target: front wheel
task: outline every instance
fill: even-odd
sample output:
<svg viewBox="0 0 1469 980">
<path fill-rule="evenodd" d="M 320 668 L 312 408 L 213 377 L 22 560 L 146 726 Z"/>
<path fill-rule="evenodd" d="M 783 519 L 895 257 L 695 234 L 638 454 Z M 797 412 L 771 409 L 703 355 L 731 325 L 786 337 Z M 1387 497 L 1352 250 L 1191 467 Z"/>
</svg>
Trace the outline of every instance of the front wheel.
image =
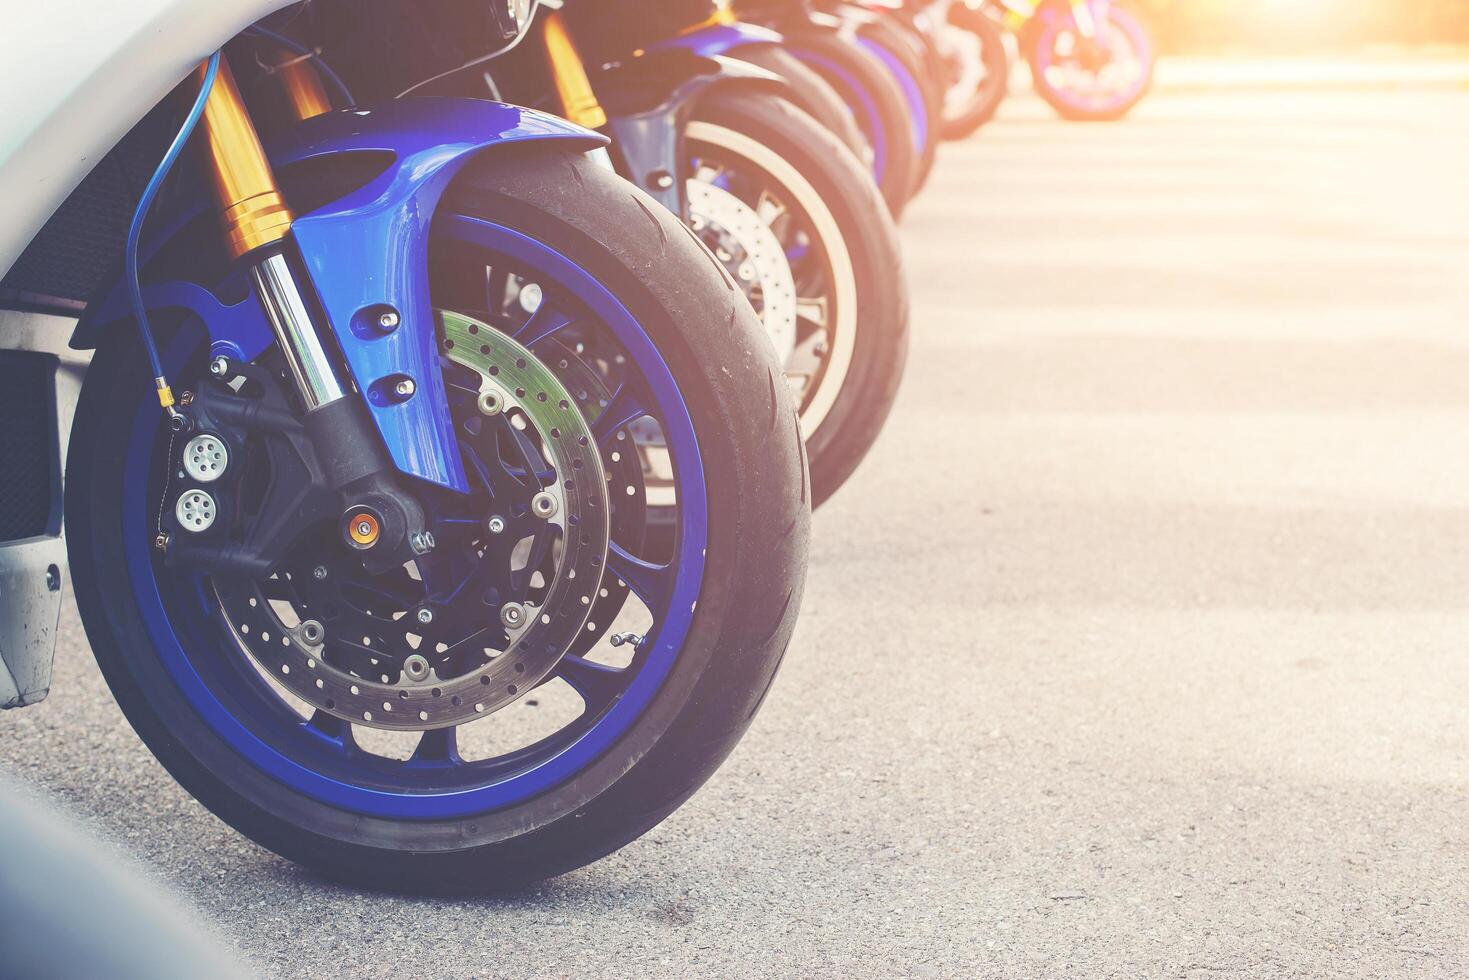
<svg viewBox="0 0 1469 980">
<path fill-rule="evenodd" d="M 938 39 L 948 71 L 943 113 L 943 135 L 946 140 L 960 140 L 968 137 L 994 117 L 1008 92 L 1009 59 L 1003 29 L 982 10 L 976 10 L 963 3 L 955 3 L 948 7 L 945 21 L 937 27 Z"/>
<path fill-rule="evenodd" d="M 307 536 L 264 578 L 208 574 L 175 565 L 156 544 L 163 513 L 172 513 L 189 462 L 148 400 L 148 372 L 130 332 L 114 329 L 96 353 L 78 409 L 69 458 L 66 512 L 77 599 L 98 663 L 129 721 L 177 781 L 221 818 L 269 849 L 333 876 L 377 887 L 456 892 L 506 888 L 587 864 L 647 832 L 693 793 L 733 748 L 766 694 L 790 637 L 801 595 L 809 528 L 809 485 L 793 407 L 748 305 L 683 227 L 650 200 L 582 156 L 529 146 L 494 152 L 455 181 L 436 216 L 430 256 L 445 381 L 471 491 L 467 496 L 417 485 L 438 544 L 404 568 L 369 573 L 330 526 Z M 646 500 L 634 435 L 650 428 L 666 443 L 679 500 L 670 549 L 659 554 L 645 546 Z M 184 322 L 164 344 L 174 383 L 213 398 L 204 330 Z M 272 391 L 290 403 L 280 366 L 269 355 L 243 371 L 235 396 Z M 260 487 L 274 479 L 272 457 L 247 440 L 230 466 Z"/>
<path fill-rule="evenodd" d="M 871 150 L 871 172 L 893 217 L 899 217 L 912 195 L 920 161 L 911 134 L 904 94 L 881 60 L 867 50 L 834 33 L 821 30 L 803 30 L 787 34 L 787 49 L 824 79 L 843 99 Z"/>
<path fill-rule="evenodd" d="M 1114 121 L 1122 118 L 1143 98 L 1151 84 L 1155 60 L 1151 40 L 1139 19 L 1125 8 L 1114 3 L 1105 5 L 1106 16 L 1096 26 L 1095 38 L 1088 39 L 1079 32 L 1070 9 L 1056 3 L 1041 10 L 1030 48 L 1030 65 L 1036 92 L 1065 119 L 1076 121 Z"/>
<path fill-rule="evenodd" d="M 888 414 L 903 373 L 908 341 L 908 299 L 896 229 L 859 161 L 815 120 L 775 94 L 732 87 L 712 92 L 697 103 L 683 136 L 688 156 L 690 216 L 694 228 L 750 295 L 785 367 L 786 380 L 797 405 L 810 460 L 814 507 L 820 504 L 846 481 L 873 445 Z M 768 231 L 769 246 L 745 227 L 756 220 Z"/>
<path fill-rule="evenodd" d="M 936 66 L 929 61 L 926 45 L 911 26 L 893 17 L 880 17 L 861 25 L 857 34 L 857 41 L 883 64 L 902 92 L 907 112 L 908 128 L 915 155 L 915 161 L 910 198 L 922 190 L 932 172 L 941 135 L 942 95 Z"/>
</svg>

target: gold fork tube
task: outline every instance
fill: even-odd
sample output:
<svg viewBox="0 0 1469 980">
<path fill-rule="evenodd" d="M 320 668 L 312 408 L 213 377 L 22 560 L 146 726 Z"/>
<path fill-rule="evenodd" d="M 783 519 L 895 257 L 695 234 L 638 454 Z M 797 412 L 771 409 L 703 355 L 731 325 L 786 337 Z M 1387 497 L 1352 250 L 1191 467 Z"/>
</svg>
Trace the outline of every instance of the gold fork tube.
<svg viewBox="0 0 1469 980">
<path fill-rule="evenodd" d="M 280 49 L 285 62 L 276 71 L 296 120 L 303 120 L 329 112 L 332 106 L 319 74 L 308 58 L 296 56 L 285 49 Z"/>
<path fill-rule="evenodd" d="M 584 64 L 566 29 L 559 11 L 553 11 L 545 18 L 544 41 L 554 81 L 565 117 L 572 122 L 590 129 L 598 129 L 606 124 L 607 118 L 596 97 Z"/>
<path fill-rule="evenodd" d="M 263 246 L 280 241 L 288 234 L 293 217 L 278 189 L 270 166 L 226 60 L 221 56 L 217 78 L 207 99 L 201 122 L 215 190 L 221 210 L 228 249 L 233 258 L 239 258 Z"/>
</svg>

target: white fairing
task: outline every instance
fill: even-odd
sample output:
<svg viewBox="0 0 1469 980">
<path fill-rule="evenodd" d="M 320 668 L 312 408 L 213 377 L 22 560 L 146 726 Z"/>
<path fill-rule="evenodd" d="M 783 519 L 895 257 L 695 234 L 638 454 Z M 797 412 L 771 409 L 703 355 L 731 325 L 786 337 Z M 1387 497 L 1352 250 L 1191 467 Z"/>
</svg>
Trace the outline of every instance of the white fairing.
<svg viewBox="0 0 1469 980">
<path fill-rule="evenodd" d="M 0 15 L 5 42 L 0 60 L 0 277 L 4 274 L 53 212 L 106 152 L 203 59 L 248 25 L 289 4 L 290 0 L 4 0 Z"/>
</svg>

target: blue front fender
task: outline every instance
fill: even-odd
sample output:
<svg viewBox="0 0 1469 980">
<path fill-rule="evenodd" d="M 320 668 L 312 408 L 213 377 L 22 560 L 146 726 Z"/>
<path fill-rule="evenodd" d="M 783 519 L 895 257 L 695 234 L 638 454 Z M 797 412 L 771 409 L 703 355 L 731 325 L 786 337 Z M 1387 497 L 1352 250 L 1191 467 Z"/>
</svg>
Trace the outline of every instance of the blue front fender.
<svg viewBox="0 0 1469 980">
<path fill-rule="evenodd" d="M 430 228 L 440 200 L 449 183 L 473 157 L 492 146 L 529 141 L 560 140 L 573 150 L 605 146 L 607 138 L 554 116 L 483 100 L 426 98 L 393 101 L 377 108 L 342 110 L 304 121 L 266 149 L 276 168 L 328 156 L 365 152 L 391 154 L 392 162 L 372 180 L 339 199 L 296 218 L 291 233 L 356 386 L 365 398 L 394 463 L 403 473 L 460 491 L 468 490 L 438 365 L 437 329 L 429 292 L 428 245 Z M 228 306 L 200 284 L 171 282 L 145 287 L 144 300 L 151 310 L 181 309 L 199 316 L 209 331 L 212 351 L 248 360 L 260 355 L 272 341 L 272 333 L 254 297 Z M 72 339 L 73 348 L 95 348 L 101 329 L 129 316 L 121 282 L 87 310 Z M 157 224 L 164 230 L 143 246 L 145 256 L 154 253 L 206 206 L 196 201 L 192 207 Z M 414 394 L 405 400 L 384 396 L 389 380 L 413 378 Z M 378 314 L 388 309 L 398 312 L 399 325 L 390 331 L 377 330 Z"/>
</svg>

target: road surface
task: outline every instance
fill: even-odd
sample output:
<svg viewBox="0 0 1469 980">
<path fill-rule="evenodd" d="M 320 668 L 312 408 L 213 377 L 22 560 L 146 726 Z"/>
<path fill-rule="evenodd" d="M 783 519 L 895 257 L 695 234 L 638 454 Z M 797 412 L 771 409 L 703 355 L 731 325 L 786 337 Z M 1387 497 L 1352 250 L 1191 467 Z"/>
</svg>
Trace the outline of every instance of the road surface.
<svg viewBox="0 0 1469 980">
<path fill-rule="evenodd" d="M 274 976 L 777 976 L 1060 977 L 1454 976 L 1469 972 L 1469 144 L 1469 92 L 1281 93 L 1158 94 L 1121 126 L 1065 125 L 1024 94 L 974 140 L 945 148 L 929 188 L 903 225 L 916 319 L 907 382 L 879 448 L 819 518 L 801 627 L 779 682 L 742 747 L 700 794 L 646 838 L 600 864 L 514 896 L 449 902 L 363 893 L 321 881 L 245 841 L 185 796 L 139 744 L 110 700 L 69 611 L 51 700 L 4 718 L 6 768 L 57 798 L 92 831 L 172 885 L 253 968 Z"/>
</svg>

